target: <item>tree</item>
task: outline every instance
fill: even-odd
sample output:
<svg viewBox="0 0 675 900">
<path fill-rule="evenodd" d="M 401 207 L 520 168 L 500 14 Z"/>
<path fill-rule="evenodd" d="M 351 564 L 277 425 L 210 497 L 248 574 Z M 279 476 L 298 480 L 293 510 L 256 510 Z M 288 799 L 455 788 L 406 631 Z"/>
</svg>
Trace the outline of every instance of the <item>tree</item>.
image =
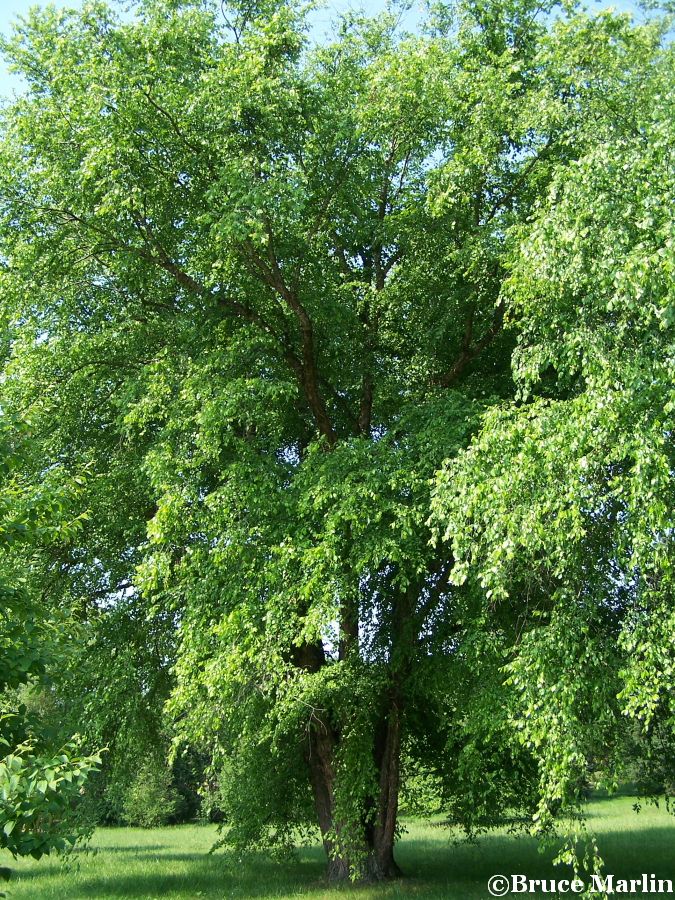
<svg viewBox="0 0 675 900">
<path fill-rule="evenodd" d="M 82 836 L 70 812 L 90 773 L 96 769 L 101 760 L 96 755 L 82 756 L 77 738 L 72 736 L 63 746 L 50 744 L 49 738 L 29 716 L 25 704 L 18 702 L 17 689 L 42 675 L 62 640 L 61 632 L 69 627 L 68 615 L 47 609 L 28 593 L 21 579 L 21 568 L 12 553 L 13 546 L 66 541 L 73 536 L 80 523 L 66 514 L 69 496 L 44 478 L 39 494 L 33 494 L 17 475 L 27 427 L 3 418 L 0 424 L 0 546 L 4 555 L 0 577 L 0 688 L 4 695 L 0 709 L 0 746 L 4 755 L 0 759 L 0 846 L 15 855 L 30 855 L 37 858 L 55 849 L 61 850 Z"/>
<path fill-rule="evenodd" d="M 633 26 L 628 16 L 571 14 L 554 25 L 549 9 L 524 0 L 439 6 L 422 35 L 400 34 L 394 16 L 344 19 L 332 43 L 310 48 L 303 11 L 293 3 L 214 4 L 146 1 L 126 23 L 101 2 L 88 3 L 82 13 L 32 12 L 5 50 L 29 83 L 26 95 L 4 111 L 1 180 L 2 228 L 0 291 L 12 333 L 3 402 L 30 411 L 43 461 L 57 460 L 66 477 L 86 465 L 94 474 L 84 489 L 91 525 L 67 555 L 34 561 L 33 574 L 76 599 L 91 618 L 105 617 L 123 594 L 177 637 L 171 708 L 177 740 L 209 748 L 220 771 L 227 840 L 240 846 L 286 847 L 319 824 L 333 879 L 394 876 L 400 781 L 420 766 L 436 775 L 445 801 L 468 828 L 483 827 L 507 809 L 534 812 L 539 790 L 538 747 L 514 741 L 502 667 L 522 633 L 521 610 L 503 605 L 488 616 L 479 584 L 458 579 L 453 552 L 430 541 L 431 480 L 444 460 L 462 453 L 486 410 L 514 397 L 510 363 L 515 338 L 502 327 L 523 227 L 549 189 L 634 116 L 659 55 L 662 25 Z M 435 514 L 450 517 L 439 489 Z"/>
</svg>

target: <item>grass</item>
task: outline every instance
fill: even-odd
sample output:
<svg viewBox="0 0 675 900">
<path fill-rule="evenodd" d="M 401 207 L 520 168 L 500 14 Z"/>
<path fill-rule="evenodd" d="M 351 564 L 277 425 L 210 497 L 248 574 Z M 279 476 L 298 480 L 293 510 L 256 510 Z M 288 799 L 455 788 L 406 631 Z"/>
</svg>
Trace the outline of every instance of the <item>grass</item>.
<svg viewBox="0 0 675 900">
<path fill-rule="evenodd" d="M 147 830 L 128 828 L 98 829 L 87 852 L 78 851 L 67 865 L 56 859 L 9 861 L 5 852 L 0 852 L 0 865 L 11 865 L 14 870 L 9 886 L 11 900 L 109 900 L 116 897 L 137 900 L 195 900 L 199 898 L 281 898 L 302 897 L 315 900 L 343 897 L 351 890 L 329 888 L 323 880 L 323 856 L 319 846 L 302 851 L 299 862 L 280 864 L 261 856 L 240 861 L 227 852 L 207 853 L 217 833 L 212 826 L 189 825 Z M 397 857 L 407 876 L 402 881 L 382 886 L 352 889 L 357 900 L 406 897 L 482 900 L 489 897 L 487 881 L 492 874 L 525 874 L 530 878 L 568 878 L 568 873 L 551 866 L 550 857 L 539 853 L 533 840 L 496 831 L 481 838 L 477 845 L 453 844 L 447 829 L 416 821 L 407 823 L 408 832 L 398 846 Z M 646 807 L 636 815 L 630 796 L 593 801 L 589 809 L 590 822 L 596 833 L 607 870 L 622 878 L 635 878 L 644 872 L 675 881 L 675 819 L 662 808 Z M 634 892 L 631 897 L 649 896 Z M 553 896 L 542 892 L 533 896 Z"/>
</svg>

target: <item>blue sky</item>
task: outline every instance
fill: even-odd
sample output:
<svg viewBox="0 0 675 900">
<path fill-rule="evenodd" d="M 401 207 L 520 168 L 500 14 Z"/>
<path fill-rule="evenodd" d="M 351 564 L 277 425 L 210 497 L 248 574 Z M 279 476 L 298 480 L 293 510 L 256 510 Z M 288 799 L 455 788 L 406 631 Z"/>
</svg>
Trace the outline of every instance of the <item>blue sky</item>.
<svg viewBox="0 0 675 900">
<path fill-rule="evenodd" d="M 314 30 L 317 38 L 327 31 L 331 20 L 340 13 L 352 8 L 362 9 L 368 13 L 376 13 L 384 8 L 386 0 L 327 0 L 325 8 L 314 14 Z M 33 6 L 42 4 L 33 0 L 0 0 L 0 33 L 6 34 L 10 32 L 12 23 L 16 21 L 17 17 L 25 13 Z M 20 80 L 9 72 L 4 64 L 0 59 L 0 97 L 6 97 L 20 87 Z M 591 6 L 613 6 L 618 9 L 635 10 L 635 3 L 631 0 L 592 0 Z M 413 7 L 405 16 L 411 28 L 419 14 L 419 8 Z M 57 7 L 78 6 L 78 0 L 51 0 Z"/>
</svg>

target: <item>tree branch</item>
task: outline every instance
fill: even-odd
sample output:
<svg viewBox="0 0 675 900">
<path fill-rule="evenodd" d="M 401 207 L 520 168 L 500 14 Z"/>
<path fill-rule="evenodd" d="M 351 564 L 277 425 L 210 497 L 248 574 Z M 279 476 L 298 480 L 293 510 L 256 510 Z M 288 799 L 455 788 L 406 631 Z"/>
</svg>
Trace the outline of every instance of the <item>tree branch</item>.
<svg viewBox="0 0 675 900">
<path fill-rule="evenodd" d="M 496 307 L 492 325 L 478 342 L 472 344 L 474 308 L 470 311 L 468 318 L 461 349 L 451 368 L 438 378 L 436 383 L 442 387 L 449 387 L 457 381 L 471 362 L 490 344 L 503 328 L 504 306 L 501 300 Z"/>
<path fill-rule="evenodd" d="M 150 93 L 139 85 L 139 91 L 147 100 L 154 109 L 166 118 L 174 132 L 184 144 L 189 149 L 196 153 L 200 153 L 204 150 L 197 145 L 193 144 L 185 135 L 174 116 L 170 113 L 155 100 Z"/>
<path fill-rule="evenodd" d="M 301 386 L 319 431 L 328 441 L 329 446 L 333 446 L 338 439 L 320 388 L 320 377 L 317 365 L 313 324 L 310 317 L 295 291 L 291 290 L 286 283 L 275 253 L 274 240 L 270 224 L 266 221 L 267 242 L 266 251 L 267 259 L 263 260 L 251 241 L 245 243 L 250 257 L 258 269 L 264 282 L 279 294 L 298 321 L 301 335 L 301 367 L 297 370 Z"/>
</svg>

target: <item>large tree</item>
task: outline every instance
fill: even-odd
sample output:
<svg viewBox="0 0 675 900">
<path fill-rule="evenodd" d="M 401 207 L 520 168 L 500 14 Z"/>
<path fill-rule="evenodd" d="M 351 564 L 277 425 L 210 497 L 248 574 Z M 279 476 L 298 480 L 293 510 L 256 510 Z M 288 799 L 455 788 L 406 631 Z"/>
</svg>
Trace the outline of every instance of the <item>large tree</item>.
<svg viewBox="0 0 675 900">
<path fill-rule="evenodd" d="M 630 133 L 659 54 L 660 26 L 633 27 L 628 16 L 571 14 L 557 23 L 549 8 L 526 0 L 440 5 L 419 35 L 400 34 L 395 16 L 344 19 L 331 42 L 311 48 L 302 8 L 282 1 L 217 4 L 146 0 L 123 22 L 104 3 L 86 3 L 83 12 L 32 12 L 5 50 L 28 84 L 26 93 L 4 111 L 2 124 L 0 287 L 12 345 L 3 386 L 4 402 L 30 414 L 44 466 L 92 473 L 84 489 L 91 524 L 75 549 L 33 563 L 34 577 L 81 599 L 83 614 L 95 620 L 123 601 L 177 635 L 172 711 L 178 739 L 208 747 L 220 771 L 228 840 L 241 846 L 288 847 L 309 825 L 320 826 L 332 878 L 394 876 L 399 787 L 408 769 L 431 771 L 456 816 L 470 828 L 493 820 L 504 809 L 536 810 L 541 766 L 536 745 L 515 741 L 502 666 L 521 635 L 527 602 L 487 610 L 476 580 L 450 582 L 455 558 L 446 545 L 432 546 L 429 519 L 433 474 L 467 445 L 483 411 L 514 396 L 511 357 L 515 337 L 503 329 L 513 265 L 526 223 L 556 178 L 604 143 Z"/>
</svg>

